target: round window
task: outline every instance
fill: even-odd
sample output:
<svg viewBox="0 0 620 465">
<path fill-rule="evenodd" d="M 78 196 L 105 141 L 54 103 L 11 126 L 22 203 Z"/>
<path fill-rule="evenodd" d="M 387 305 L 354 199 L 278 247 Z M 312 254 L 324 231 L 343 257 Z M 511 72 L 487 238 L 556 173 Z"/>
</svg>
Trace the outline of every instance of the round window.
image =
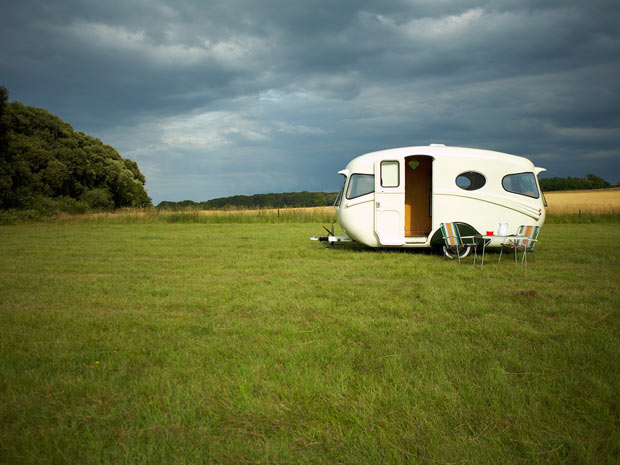
<svg viewBox="0 0 620 465">
<path fill-rule="evenodd" d="M 479 189 L 485 185 L 486 181 L 485 177 L 481 174 L 476 172 L 465 172 L 456 177 L 456 182 L 457 186 L 465 190 L 471 191 Z"/>
</svg>

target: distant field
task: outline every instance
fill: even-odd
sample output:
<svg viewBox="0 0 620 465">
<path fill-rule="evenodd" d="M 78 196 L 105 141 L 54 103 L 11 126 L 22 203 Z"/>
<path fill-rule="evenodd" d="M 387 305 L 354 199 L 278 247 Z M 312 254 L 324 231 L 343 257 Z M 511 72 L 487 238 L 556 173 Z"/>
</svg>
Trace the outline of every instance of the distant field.
<svg viewBox="0 0 620 465">
<path fill-rule="evenodd" d="M 573 191 L 556 191 L 545 193 L 548 204 L 547 212 L 551 215 L 558 214 L 576 214 L 580 213 L 593 214 L 599 214 L 620 213 L 620 188 L 612 189 L 589 190 Z"/>
<path fill-rule="evenodd" d="M 60 220 L 68 222 L 91 223 L 99 224 L 122 223 L 258 223 L 301 223 L 316 222 L 331 223 L 336 221 L 336 207 L 306 207 L 300 208 L 264 209 L 256 210 L 241 209 L 221 210 L 201 210 L 189 209 L 178 211 L 171 211 L 151 209 L 123 209 L 107 213 L 94 213 L 83 215 L 61 215 Z"/>
<path fill-rule="evenodd" d="M 526 270 L 491 253 L 483 270 L 424 252 L 376 251 L 351 244 L 329 250 L 307 238 L 322 231 L 321 223 L 210 224 L 120 223 L 116 217 L 107 222 L 97 221 L 0 226 L 0 463 L 38 464 L 341 464 L 559 464 L 612 464 L 620 457 L 620 274 L 620 227 L 616 224 L 549 224 L 542 229 L 535 260 Z"/>
<path fill-rule="evenodd" d="M 163 211 L 152 209 L 125 209 L 110 213 L 96 213 L 75 216 L 67 215 L 61 217 L 62 221 L 86 223 L 232 223 L 290 223 L 317 222 L 329 224 L 336 220 L 336 207 L 311 207 L 309 208 L 292 208 L 249 210 L 242 209 L 209 211 L 188 209 L 183 211 Z M 566 191 L 550 192 L 545 194 L 548 203 L 547 212 L 549 222 L 579 222 L 578 215 L 584 215 L 584 222 L 620 222 L 620 189 L 604 189 L 600 190 Z"/>
<path fill-rule="evenodd" d="M 266 209 L 255 210 L 243 209 L 217 210 L 198 210 L 191 208 L 174 211 L 151 208 L 125 208 L 112 212 L 81 214 L 53 214 L 46 216 L 34 211 L 0 210 L 0 225 L 38 221 L 67 223 L 114 224 L 188 223 L 319 223 L 330 224 L 336 221 L 336 208 L 331 206 L 321 207 Z M 552 192 L 546 193 L 547 206 L 547 223 L 620 223 L 620 188 L 612 189 Z"/>
</svg>

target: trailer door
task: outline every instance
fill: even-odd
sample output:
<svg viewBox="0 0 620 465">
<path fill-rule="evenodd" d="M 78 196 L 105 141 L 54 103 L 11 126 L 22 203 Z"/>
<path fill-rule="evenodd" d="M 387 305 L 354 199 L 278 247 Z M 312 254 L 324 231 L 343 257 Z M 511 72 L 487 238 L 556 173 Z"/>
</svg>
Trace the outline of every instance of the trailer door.
<svg viewBox="0 0 620 465">
<path fill-rule="evenodd" d="M 398 246 L 404 244 L 404 199 L 405 195 L 404 182 L 404 168 L 402 162 L 395 160 L 376 160 L 375 165 L 375 232 L 381 245 L 388 246 Z"/>
</svg>

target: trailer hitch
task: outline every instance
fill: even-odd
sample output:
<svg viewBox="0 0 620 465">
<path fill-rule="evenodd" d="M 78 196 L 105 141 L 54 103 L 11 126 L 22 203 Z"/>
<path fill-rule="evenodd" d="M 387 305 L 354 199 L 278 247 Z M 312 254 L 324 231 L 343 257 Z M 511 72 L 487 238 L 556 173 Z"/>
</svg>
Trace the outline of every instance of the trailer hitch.
<svg viewBox="0 0 620 465">
<path fill-rule="evenodd" d="M 328 233 L 328 236 L 323 236 L 319 237 L 315 236 L 311 237 L 310 240 L 324 242 L 328 242 L 330 246 L 333 248 L 335 242 L 353 242 L 348 236 L 336 236 L 334 232 L 334 225 L 333 223 L 330 230 L 326 226 L 322 226 L 324 230 Z"/>
</svg>

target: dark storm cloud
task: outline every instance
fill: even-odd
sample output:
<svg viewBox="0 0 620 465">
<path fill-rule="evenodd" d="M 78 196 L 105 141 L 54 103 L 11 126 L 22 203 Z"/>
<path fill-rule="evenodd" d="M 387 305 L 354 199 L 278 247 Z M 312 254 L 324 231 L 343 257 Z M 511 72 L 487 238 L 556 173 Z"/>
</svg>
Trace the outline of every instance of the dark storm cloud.
<svg viewBox="0 0 620 465">
<path fill-rule="evenodd" d="M 620 36 L 617 26 L 620 7 L 609 1 L 388 1 L 272 1 L 174 2 L 159 0 L 97 2 L 77 1 L 38 2 L 25 0 L 5 8 L 0 23 L 0 77 L 15 100 L 46 108 L 137 160 L 147 177 L 149 191 L 155 200 L 203 199 L 223 195 L 274 191 L 336 189 L 339 179 L 333 173 L 355 155 L 376 149 L 434 142 L 488 148 L 526 155 L 558 177 L 596 172 L 613 182 L 620 180 Z"/>
</svg>

